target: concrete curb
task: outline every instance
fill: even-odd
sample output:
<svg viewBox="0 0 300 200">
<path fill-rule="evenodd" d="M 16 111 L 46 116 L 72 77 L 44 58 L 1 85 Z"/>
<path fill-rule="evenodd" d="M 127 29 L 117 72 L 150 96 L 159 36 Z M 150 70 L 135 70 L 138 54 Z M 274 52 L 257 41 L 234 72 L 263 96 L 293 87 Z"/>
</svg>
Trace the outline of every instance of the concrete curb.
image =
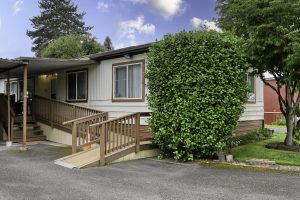
<svg viewBox="0 0 300 200">
<path fill-rule="evenodd" d="M 236 166 L 246 167 L 250 167 L 266 169 L 276 170 L 284 172 L 300 172 L 300 167 L 298 166 L 291 166 L 283 165 L 273 164 L 271 160 L 269 164 L 264 161 L 265 162 L 258 164 L 260 163 L 252 163 L 252 164 L 245 162 L 224 162 L 214 161 L 210 161 L 204 160 L 206 161 L 200 161 L 200 163 L 213 164 L 221 163 Z"/>
</svg>

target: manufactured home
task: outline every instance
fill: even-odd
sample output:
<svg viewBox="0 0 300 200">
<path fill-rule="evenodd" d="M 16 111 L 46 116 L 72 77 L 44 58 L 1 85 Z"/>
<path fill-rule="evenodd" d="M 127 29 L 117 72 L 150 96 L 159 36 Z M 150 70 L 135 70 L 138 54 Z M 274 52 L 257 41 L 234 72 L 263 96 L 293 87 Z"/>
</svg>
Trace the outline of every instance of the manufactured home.
<svg viewBox="0 0 300 200">
<path fill-rule="evenodd" d="M 15 60 L 0 60 L 0 76 L 5 92 L 10 91 L 10 95 L 0 94 L 0 102 L 1 116 L 6 134 L 2 137 L 17 142 L 22 142 L 45 139 L 59 143 L 71 145 L 74 154 L 83 147 L 98 144 L 97 148 L 91 148 L 90 153 L 99 147 L 101 153 L 87 163 L 77 164 L 82 166 L 98 162 L 104 164 L 120 158 L 131 153 L 135 153 L 149 149 L 150 142 L 153 137 L 148 129 L 147 120 L 151 113 L 147 104 L 147 81 L 144 76 L 147 68 L 147 53 L 151 44 L 145 44 L 92 55 L 83 58 L 73 59 L 54 59 L 21 57 Z M 263 97 L 263 84 L 260 79 L 247 74 L 245 78 L 250 85 L 249 100 L 245 106 L 245 110 L 240 120 L 240 127 L 236 130 L 237 134 L 244 134 L 263 127 L 264 114 Z"/>
</svg>

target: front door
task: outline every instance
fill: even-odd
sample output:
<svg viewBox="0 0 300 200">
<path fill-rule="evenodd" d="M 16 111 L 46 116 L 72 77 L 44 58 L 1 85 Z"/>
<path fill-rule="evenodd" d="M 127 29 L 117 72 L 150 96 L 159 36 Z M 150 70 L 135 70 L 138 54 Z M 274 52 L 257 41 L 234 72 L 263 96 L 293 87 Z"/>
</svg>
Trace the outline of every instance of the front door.
<svg viewBox="0 0 300 200">
<path fill-rule="evenodd" d="M 28 92 L 27 95 L 28 96 L 27 103 L 27 111 L 28 115 L 32 115 L 32 99 L 34 95 L 34 91 L 35 85 L 34 78 L 29 78 L 27 84 L 28 84 L 27 91 Z M 19 80 L 19 89 L 18 100 L 16 104 L 17 112 L 18 115 L 22 115 L 23 111 L 23 80 Z"/>
</svg>

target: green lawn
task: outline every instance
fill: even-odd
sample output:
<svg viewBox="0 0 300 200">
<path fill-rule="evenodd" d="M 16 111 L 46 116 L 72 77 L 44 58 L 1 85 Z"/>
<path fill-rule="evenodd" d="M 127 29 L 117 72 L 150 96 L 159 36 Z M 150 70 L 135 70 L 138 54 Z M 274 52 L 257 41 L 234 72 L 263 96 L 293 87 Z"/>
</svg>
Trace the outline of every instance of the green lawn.
<svg viewBox="0 0 300 200">
<path fill-rule="evenodd" d="M 265 128 L 286 128 L 286 126 L 284 125 L 271 125 L 267 124 L 269 125 L 265 124 Z"/>
<path fill-rule="evenodd" d="M 254 143 L 245 145 L 242 145 L 235 148 L 233 150 L 234 159 L 238 161 L 244 162 L 244 161 L 255 158 L 258 159 L 266 159 L 274 161 L 278 164 L 285 165 L 291 165 L 300 166 L 300 153 L 296 152 L 282 151 L 283 150 L 268 149 L 264 146 L 267 144 L 271 142 L 283 142 L 285 137 L 285 134 L 278 134 L 274 136 L 274 138 Z"/>
</svg>

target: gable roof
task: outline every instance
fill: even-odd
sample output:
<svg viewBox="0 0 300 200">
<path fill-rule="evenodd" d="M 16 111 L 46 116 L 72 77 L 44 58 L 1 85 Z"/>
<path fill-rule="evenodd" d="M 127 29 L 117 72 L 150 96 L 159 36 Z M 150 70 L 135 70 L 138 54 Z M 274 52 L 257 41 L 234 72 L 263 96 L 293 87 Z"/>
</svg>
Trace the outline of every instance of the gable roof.
<svg viewBox="0 0 300 200">
<path fill-rule="evenodd" d="M 133 46 L 115 50 L 89 55 L 81 58 L 71 59 L 42 58 L 30 57 L 21 57 L 14 59 L 0 59 L 0 78 L 4 78 L 7 76 L 5 72 L 9 70 L 12 77 L 22 77 L 23 73 L 23 68 L 21 67 L 28 64 L 28 75 L 32 75 L 42 73 L 49 73 L 58 70 L 68 69 L 73 67 L 94 64 L 103 60 L 122 57 L 127 55 L 130 56 L 144 53 L 148 52 L 150 47 L 153 44 L 151 43 L 141 45 Z"/>
</svg>

